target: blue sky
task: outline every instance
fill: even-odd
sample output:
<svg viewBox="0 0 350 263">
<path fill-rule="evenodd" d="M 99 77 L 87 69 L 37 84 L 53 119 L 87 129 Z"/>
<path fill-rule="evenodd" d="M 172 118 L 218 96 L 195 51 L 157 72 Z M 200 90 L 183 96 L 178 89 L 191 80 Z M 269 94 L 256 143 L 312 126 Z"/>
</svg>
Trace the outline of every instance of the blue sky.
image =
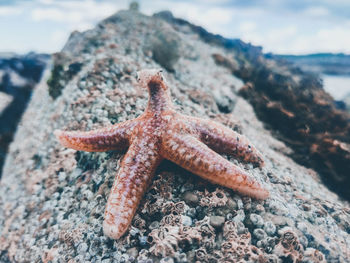
<svg viewBox="0 0 350 263">
<path fill-rule="evenodd" d="M 256 45 L 263 46 L 265 52 L 272 52 L 281 54 L 302 54 L 318 52 L 339 52 L 350 53 L 350 0 L 209 0 L 178 1 L 174 0 L 139 0 L 141 12 L 149 15 L 161 10 L 171 10 L 175 16 L 184 18 L 196 24 L 203 26 L 211 32 L 222 34 L 226 37 L 238 38 Z M 97 22 L 119 10 L 128 8 L 130 0 L 76 0 L 72 1 L 64 0 L 0 0 L 0 51 L 24 53 L 29 51 L 44 52 L 58 52 L 63 46 L 72 30 L 82 31 L 92 28 Z"/>
</svg>

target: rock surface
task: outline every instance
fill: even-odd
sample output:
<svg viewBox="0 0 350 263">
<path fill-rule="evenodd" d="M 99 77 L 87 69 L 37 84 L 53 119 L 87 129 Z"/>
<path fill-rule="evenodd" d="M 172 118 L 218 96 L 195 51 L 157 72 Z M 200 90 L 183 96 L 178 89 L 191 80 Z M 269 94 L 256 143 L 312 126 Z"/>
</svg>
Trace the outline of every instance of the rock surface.
<svg viewBox="0 0 350 263">
<path fill-rule="evenodd" d="M 134 11 L 121 11 L 98 24 L 95 29 L 82 33 L 74 32 L 62 52 L 55 56 L 60 75 L 52 71 L 48 87 L 45 81 L 36 89 L 13 142 L 6 162 L 0 188 L 0 262 L 234 262 L 348 262 L 350 258 L 350 206 L 320 182 L 319 174 L 296 163 L 289 156 L 291 149 L 273 136 L 256 117 L 253 109 L 248 102 L 237 95 L 243 84 L 228 68 L 218 65 L 213 58 L 213 54 L 232 57 L 231 65 L 240 66 L 243 62 L 242 52 L 203 41 L 199 31 L 186 24 L 170 24 L 158 18 L 145 16 Z M 181 113 L 201 117 L 211 118 L 245 134 L 264 155 L 266 167 L 260 169 L 229 159 L 243 168 L 270 191 L 271 197 L 265 201 L 257 201 L 237 194 L 231 190 L 213 185 L 166 161 L 162 163 L 133 220 L 130 231 L 117 242 L 104 236 L 102 231 L 103 213 L 107 198 L 122 156 L 116 153 L 86 153 L 62 148 L 54 138 L 53 131 L 58 128 L 87 130 L 134 118 L 144 111 L 147 100 L 147 92 L 136 87 L 136 70 L 166 66 L 165 72 L 176 107 Z M 154 57 L 154 37 L 159 35 L 176 42 L 177 49 L 171 64 L 161 65 L 165 60 Z M 244 42 L 236 42 L 244 48 Z"/>
</svg>

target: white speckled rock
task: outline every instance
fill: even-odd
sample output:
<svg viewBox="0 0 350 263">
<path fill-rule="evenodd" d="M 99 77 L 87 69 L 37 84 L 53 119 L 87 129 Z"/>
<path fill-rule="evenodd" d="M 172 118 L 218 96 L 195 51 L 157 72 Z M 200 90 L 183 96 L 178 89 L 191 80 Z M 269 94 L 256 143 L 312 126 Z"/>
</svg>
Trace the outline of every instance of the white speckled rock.
<svg viewBox="0 0 350 263">
<path fill-rule="evenodd" d="M 236 94 L 243 82 L 235 77 L 225 68 L 215 64 L 212 54 L 230 55 L 238 63 L 243 63 L 237 52 L 204 42 L 188 26 L 173 25 L 155 18 L 142 15 L 134 11 L 122 11 L 97 25 L 95 29 L 80 33 L 73 33 L 63 50 L 64 58 L 59 62 L 66 68 L 79 62 L 83 67 L 72 77 L 68 71 L 63 72 L 61 95 L 54 100 L 49 94 L 45 79 L 35 91 L 12 144 L 6 161 L 0 187 L 0 262 L 125 262 L 129 261 L 148 262 L 151 258 L 155 262 L 181 262 L 224 260 L 243 241 L 246 251 L 255 251 L 246 255 L 236 254 L 237 259 L 254 261 L 256 254 L 266 260 L 281 260 L 288 257 L 317 258 L 321 261 L 350 262 L 349 214 L 350 208 L 348 203 L 341 200 L 321 183 L 317 173 L 297 164 L 287 156 L 290 149 L 272 136 L 257 119 L 251 106 Z M 267 187 L 271 197 L 265 201 L 256 201 L 224 188 L 215 192 L 216 186 L 197 178 L 173 164 L 165 161 L 158 169 L 155 178 L 134 217 L 131 230 L 118 241 L 107 238 L 102 231 L 103 213 L 114 176 L 119 168 L 123 154 L 114 152 L 100 153 L 78 152 L 62 148 L 55 139 L 53 133 L 54 129 L 87 130 L 135 118 L 144 111 L 147 100 L 147 92 L 135 87 L 136 71 L 146 68 L 159 68 L 152 55 L 152 35 L 159 31 L 177 36 L 180 57 L 172 64 L 173 72 L 164 71 L 169 84 L 176 109 L 184 114 L 215 119 L 229 127 L 242 131 L 263 154 L 266 165 L 261 169 L 239 163 L 234 158 L 229 159 Z M 211 215 L 225 219 L 223 227 L 215 229 L 209 224 Z M 184 202 L 184 194 L 187 190 L 198 197 L 199 202 Z"/>
</svg>

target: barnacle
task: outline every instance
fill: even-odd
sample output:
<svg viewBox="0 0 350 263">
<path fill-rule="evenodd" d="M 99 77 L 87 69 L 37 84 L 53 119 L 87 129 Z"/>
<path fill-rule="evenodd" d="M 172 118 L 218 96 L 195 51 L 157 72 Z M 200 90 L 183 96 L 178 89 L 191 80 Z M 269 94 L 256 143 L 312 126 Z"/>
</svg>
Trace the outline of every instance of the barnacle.
<svg viewBox="0 0 350 263">
<path fill-rule="evenodd" d="M 161 256 L 163 257 L 167 255 L 174 255 L 175 251 L 177 251 L 178 247 L 179 231 L 179 227 L 175 226 L 168 226 L 160 229 L 155 229 L 149 234 L 148 238 L 148 242 L 152 245 L 149 250 L 150 252 L 156 256 Z"/>
<path fill-rule="evenodd" d="M 297 235 L 289 228 L 286 228 L 281 230 L 281 235 L 280 239 L 278 243 L 273 250 L 274 254 L 278 255 L 280 258 L 288 260 L 292 262 L 300 262 L 303 256 L 303 248 L 298 239 Z"/>
<path fill-rule="evenodd" d="M 215 191 L 210 193 L 206 190 L 205 189 L 204 195 L 205 196 L 201 198 L 200 202 L 201 206 L 214 207 L 218 207 L 225 206 L 228 200 L 228 199 L 223 189 L 218 188 L 217 187 Z"/>
</svg>

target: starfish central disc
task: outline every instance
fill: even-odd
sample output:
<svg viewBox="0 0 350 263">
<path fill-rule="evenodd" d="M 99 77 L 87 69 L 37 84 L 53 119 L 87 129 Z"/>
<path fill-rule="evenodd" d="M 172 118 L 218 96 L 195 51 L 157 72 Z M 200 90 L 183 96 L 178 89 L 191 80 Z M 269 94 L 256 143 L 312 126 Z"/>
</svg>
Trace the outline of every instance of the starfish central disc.
<svg viewBox="0 0 350 263">
<path fill-rule="evenodd" d="M 81 151 L 96 152 L 115 150 L 127 150 L 115 179 L 106 207 L 103 228 L 106 235 L 115 239 L 120 238 L 127 230 L 135 213 L 140 201 L 151 181 L 157 167 L 163 159 L 169 160 L 199 176 L 212 182 L 232 189 L 240 193 L 259 199 L 266 199 L 270 193 L 237 166 L 222 157 L 219 153 L 229 154 L 245 162 L 249 162 L 259 166 L 263 166 L 263 160 L 261 155 L 245 137 L 218 123 L 208 120 L 183 115 L 175 111 L 170 98 L 170 91 L 160 70 L 145 70 L 138 73 L 138 81 L 142 87 L 148 89 L 149 99 L 147 107 L 142 115 L 135 119 L 127 121 L 108 127 L 87 132 L 75 131 L 64 131 L 56 130 L 55 134 L 63 146 Z"/>
</svg>

